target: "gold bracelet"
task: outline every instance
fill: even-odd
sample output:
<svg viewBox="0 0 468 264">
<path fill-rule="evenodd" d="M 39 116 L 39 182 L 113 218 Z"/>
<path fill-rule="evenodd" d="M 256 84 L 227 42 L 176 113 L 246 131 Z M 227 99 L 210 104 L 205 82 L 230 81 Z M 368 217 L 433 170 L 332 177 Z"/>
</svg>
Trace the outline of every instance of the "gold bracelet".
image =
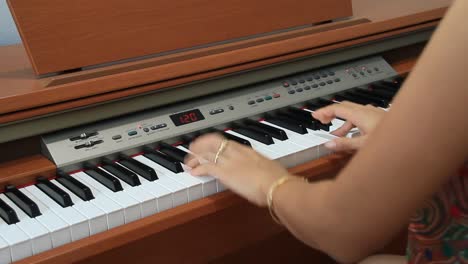
<svg viewBox="0 0 468 264">
<path fill-rule="evenodd" d="M 273 199 L 273 195 L 277 188 L 290 180 L 296 179 L 297 178 L 289 175 L 287 175 L 280 178 L 273 183 L 269 189 L 268 193 L 267 194 L 267 203 L 270 214 L 272 218 L 277 224 L 282 225 L 281 221 L 280 220 L 276 214 L 274 210 Z"/>
</svg>

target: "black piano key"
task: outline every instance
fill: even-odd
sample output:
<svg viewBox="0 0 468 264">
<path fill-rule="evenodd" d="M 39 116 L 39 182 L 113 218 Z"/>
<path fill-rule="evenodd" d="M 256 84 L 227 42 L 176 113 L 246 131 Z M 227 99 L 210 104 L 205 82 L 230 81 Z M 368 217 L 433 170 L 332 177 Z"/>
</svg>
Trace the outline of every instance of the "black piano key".
<svg viewBox="0 0 468 264">
<path fill-rule="evenodd" d="M 284 128 L 295 132 L 301 134 L 306 134 L 308 133 L 306 127 L 302 124 L 290 119 L 279 116 L 274 117 L 270 115 L 265 115 L 265 120 L 271 123 Z"/>
<path fill-rule="evenodd" d="M 289 107 L 289 111 L 293 112 L 298 115 L 300 115 L 307 120 L 308 119 L 310 119 L 315 125 L 319 130 L 329 131 L 332 124 L 331 122 L 325 124 L 323 123 L 319 120 L 314 118 L 310 112 L 300 109 L 291 107 L 290 109 Z"/>
<path fill-rule="evenodd" d="M 137 175 L 133 172 L 124 168 L 124 167 L 118 165 L 113 162 L 109 159 L 104 157 L 103 161 L 103 165 L 102 167 L 113 175 L 125 182 L 131 186 L 137 186 L 141 185 L 141 183 Z"/>
<path fill-rule="evenodd" d="M 144 156 L 149 159 L 171 171 L 175 173 L 179 173 L 184 171 L 180 162 L 159 151 L 155 150 L 151 148 L 148 147 L 144 149 L 145 153 Z"/>
<path fill-rule="evenodd" d="M 0 216 L 7 224 L 11 225 L 19 222 L 18 216 L 17 215 L 13 208 L 12 208 L 6 203 L 1 199 L 0 200 Z"/>
<path fill-rule="evenodd" d="M 399 89 L 400 88 L 394 85 L 389 84 L 389 83 L 380 82 L 378 83 L 372 83 L 371 86 L 374 89 L 381 90 L 385 90 L 391 92 L 395 94 L 398 92 Z"/>
<path fill-rule="evenodd" d="M 267 145 L 271 145 L 275 143 L 274 142 L 271 136 L 267 133 L 262 132 L 247 128 L 247 127 L 238 124 L 234 124 L 233 131 L 240 134 L 252 139 L 260 142 Z"/>
<path fill-rule="evenodd" d="M 160 148 L 159 151 L 165 154 L 173 159 L 183 163 L 188 153 L 182 150 L 164 142 L 161 142 L 159 145 Z"/>
<path fill-rule="evenodd" d="M 346 94 L 338 94 L 334 96 L 336 100 L 341 102 L 342 101 L 347 101 L 352 102 L 358 104 L 365 105 L 372 104 L 370 105 L 374 105 L 376 104 L 367 99 L 350 95 Z"/>
<path fill-rule="evenodd" d="M 307 128 L 311 129 L 312 130 L 319 130 L 319 126 L 318 126 L 317 122 L 313 121 L 312 120 L 301 115 L 296 115 L 292 113 L 288 112 L 282 112 L 277 114 L 277 116 L 292 120 L 296 122 L 301 124 Z"/>
<path fill-rule="evenodd" d="M 183 136 L 182 139 L 183 142 L 182 145 L 183 146 L 188 149 L 190 149 L 190 146 L 191 142 L 192 142 L 202 134 L 199 133 L 194 133 L 196 134 L 187 135 Z"/>
<path fill-rule="evenodd" d="M 94 199 L 93 193 L 92 193 L 91 189 L 76 179 L 72 177 L 64 172 L 59 170 L 57 173 L 57 177 L 58 176 L 56 180 L 59 182 L 80 198 L 85 201 L 89 201 L 93 199 Z"/>
<path fill-rule="evenodd" d="M 319 98 L 312 101 L 307 102 L 306 105 L 307 109 L 312 110 L 310 111 L 315 111 L 319 109 L 335 103 L 335 102 L 332 101 L 327 99 L 321 98 Z"/>
<path fill-rule="evenodd" d="M 222 132 L 222 135 L 229 140 L 231 140 L 243 145 L 245 145 L 251 147 L 251 143 L 247 140 L 236 136 L 225 132 Z"/>
<path fill-rule="evenodd" d="M 53 200 L 59 204 L 61 206 L 65 208 L 73 205 L 73 203 L 69 194 L 64 191 L 44 177 L 38 177 L 36 186 Z"/>
<path fill-rule="evenodd" d="M 244 121 L 244 124 L 248 126 L 249 128 L 256 129 L 265 133 L 267 133 L 271 136 L 279 140 L 283 141 L 288 139 L 286 132 L 284 130 L 274 127 L 268 126 L 268 125 L 252 120 L 248 119 Z"/>
<path fill-rule="evenodd" d="M 114 192 L 122 191 L 123 189 L 121 184 L 119 180 L 113 176 L 101 169 L 90 164 L 85 164 L 85 173 L 103 185 Z"/>
<path fill-rule="evenodd" d="M 123 154 L 121 154 L 119 163 L 143 177 L 149 181 L 154 181 L 158 179 L 158 177 L 156 171 L 150 167 L 145 164 L 142 163 Z"/>
<path fill-rule="evenodd" d="M 15 187 L 11 185 L 7 185 L 5 189 L 5 195 L 11 200 L 22 210 L 29 216 L 32 218 L 42 215 L 37 204 L 24 194 Z"/>
<path fill-rule="evenodd" d="M 387 100 L 387 102 L 391 102 L 394 96 L 394 94 L 386 92 L 387 91 L 381 90 L 375 90 L 359 89 L 353 90 L 358 93 L 363 94 L 378 97 L 378 98 Z"/>
<path fill-rule="evenodd" d="M 369 101 L 373 102 L 376 106 L 384 108 L 387 108 L 389 104 L 389 103 L 387 100 L 379 98 L 379 97 L 366 94 L 360 93 L 357 91 L 349 91 L 351 92 L 346 92 L 346 94 L 369 100 Z"/>
</svg>

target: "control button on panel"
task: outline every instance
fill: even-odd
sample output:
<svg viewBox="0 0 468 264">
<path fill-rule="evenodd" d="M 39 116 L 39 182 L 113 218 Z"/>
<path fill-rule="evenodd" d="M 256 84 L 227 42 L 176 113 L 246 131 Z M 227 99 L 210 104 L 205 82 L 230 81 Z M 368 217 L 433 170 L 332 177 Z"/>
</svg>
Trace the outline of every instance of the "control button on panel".
<svg viewBox="0 0 468 264">
<path fill-rule="evenodd" d="M 325 86 L 327 84 L 325 82 L 321 82 L 320 85 L 321 86 Z"/>
<path fill-rule="evenodd" d="M 327 82 L 328 84 L 332 84 L 334 82 L 332 80 L 328 80 Z"/>
<path fill-rule="evenodd" d="M 318 88 L 320 86 L 318 84 L 314 84 L 313 83 L 312 88 Z"/>
<path fill-rule="evenodd" d="M 293 90 L 288 91 L 289 94 L 295 94 L 295 91 Z"/>
<path fill-rule="evenodd" d="M 327 74 L 330 76 L 335 76 L 335 72 L 332 72 L 332 71 Z"/>
<path fill-rule="evenodd" d="M 287 82 L 283 82 L 283 87 L 287 88 L 288 87 L 291 85 Z"/>
<path fill-rule="evenodd" d="M 86 139 L 94 136 L 98 135 L 98 132 L 85 132 L 87 133 L 83 133 L 78 136 L 72 137 L 71 136 L 70 141 L 74 141 Z"/>
<path fill-rule="evenodd" d="M 266 95 L 265 100 L 269 101 L 267 100 L 272 100 L 273 99 L 272 96 L 267 96 Z"/>
<path fill-rule="evenodd" d="M 314 75 L 314 79 L 319 80 L 320 78 L 320 76 L 318 75 Z"/>
<path fill-rule="evenodd" d="M 210 115 L 214 115 L 219 114 L 224 112 L 224 109 L 214 109 L 216 110 L 211 110 L 210 113 Z"/>
<path fill-rule="evenodd" d="M 308 77 L 307 80 L 309 82 L 313 81 L 313 78 L 312 77 Z"/>
<path fill-rule="evenodd" d="M 358 77 L 357 74 L 353 73 L 352 76 L 356 78 Z"/>
<path fill-rule="evenodd" d="M 111 138 L 114 140 L 118 140 L 122 139 L 122 136 L 120 135 L 115 135 Z"/>
<path fill-rule="evenodd" d="M 264 99 L 262 98 L 260 98 L 255 101 L 258 103 L 264 102 Z"/>
<path fill-rule="evenodd" d="M 165 123 L 164 123 L 157 125 L 156 128 L 159 129 L 166 128 L 167 126 L 167 124 Z"/>
<path fill-rule="evenodd" d="M 274 94 L 273 96 L 274 98 L 278 98 L 282 95 L 278 94 Z"/>
<path fill-rule="evenodd" d="M 297 85 L 299 83 L 296 81 L 292 81 L 292 83 L 291 81 L 292 85 Z"/>
<path fill-rule="evenodd" d="M 138 134 L 138 132 L 134 130 L 135 131 L 132 131 L 128 132 L 129 137 L 130 136 L 134 136 Z"/>
<path fill-rule="evenodd" d="M 301 88 L 296 89 L 297 92 L 303 92 L 303 89 Z"/>
<path fill-rule="evenodd" d="M 229 106 L 229 110 L 234 110 L 236 108 L 233 106 Z"/>
<path fill-rule="evenodd" d="M 334 79 L 335 82 L 340 82 L 342 80 L 339 78 Z"/>
<path fill-rule="evenodd" d="M 148 131 L 149 133 L 150 129 L 146 127 L 142 130 L 147 133 Z"/>
<path fill-rule="evenodd" d="M 256 102 L 252 100 L 247 103 L 250 105 L 254 105 L 255 103 Z"/>
<path fill-rule="evenodd" d="M 310 90 L 312 88 L 310 86 L 306 86 L 305 88 L 304 86 L 304 90 Z"/>
<path fill-rule="evenodd" d="M 306 82 L 305 81 L 304 79 L 300 79 L 299 82 L 300 83 L 302 84 Z"/>
<path fill-rule="evenodd" d="M 324 73 L 322 74 L 321 75 L 322 78 L 326 78 L 329 76 L 325 73 Z"/>
</svg>

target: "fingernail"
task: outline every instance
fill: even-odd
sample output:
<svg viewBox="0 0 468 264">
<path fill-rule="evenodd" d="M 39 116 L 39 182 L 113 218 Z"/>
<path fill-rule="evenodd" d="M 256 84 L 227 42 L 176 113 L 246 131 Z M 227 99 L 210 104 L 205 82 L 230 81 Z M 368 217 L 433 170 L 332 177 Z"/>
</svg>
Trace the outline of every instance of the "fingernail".
<svg viewBox="0 0 468 264">
<path fill-rule="evenodd" d="M 332 149 L 336 148 L 336 142 L 332 141 L 327 142 L 325 143 L 325 147 Z"/>
</svg>

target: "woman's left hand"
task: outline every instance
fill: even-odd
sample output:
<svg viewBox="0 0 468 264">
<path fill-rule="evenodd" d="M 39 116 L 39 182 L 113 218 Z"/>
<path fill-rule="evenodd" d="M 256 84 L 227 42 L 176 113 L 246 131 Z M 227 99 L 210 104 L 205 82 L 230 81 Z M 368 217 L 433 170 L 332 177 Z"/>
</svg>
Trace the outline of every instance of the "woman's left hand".
<svg viewBox="0 0 468 264">
<path fill-rule="evenodd" d="M 193 169 L 189 172 L 195 176 L 205 176 L 209 175 L 215 177 L 231 190 L 255 204 L 259 206 L 266 206 L 267 202 L 266 198 L 268 190 L 274 181 L 283 176 L 288 175 L 288 171 L 278 163 L 268 159 L 248 147 L 233 141 L 229 141 L 224 150 L 220 154 L 216 163 L 214 163 L 215 157 L 224 139 L 220 134 L 209 134 L 197 138 L 190 146 L 190 150 L 193 154 L 189 155 L 186 159 L 185 164 Z"/>
</svg>

